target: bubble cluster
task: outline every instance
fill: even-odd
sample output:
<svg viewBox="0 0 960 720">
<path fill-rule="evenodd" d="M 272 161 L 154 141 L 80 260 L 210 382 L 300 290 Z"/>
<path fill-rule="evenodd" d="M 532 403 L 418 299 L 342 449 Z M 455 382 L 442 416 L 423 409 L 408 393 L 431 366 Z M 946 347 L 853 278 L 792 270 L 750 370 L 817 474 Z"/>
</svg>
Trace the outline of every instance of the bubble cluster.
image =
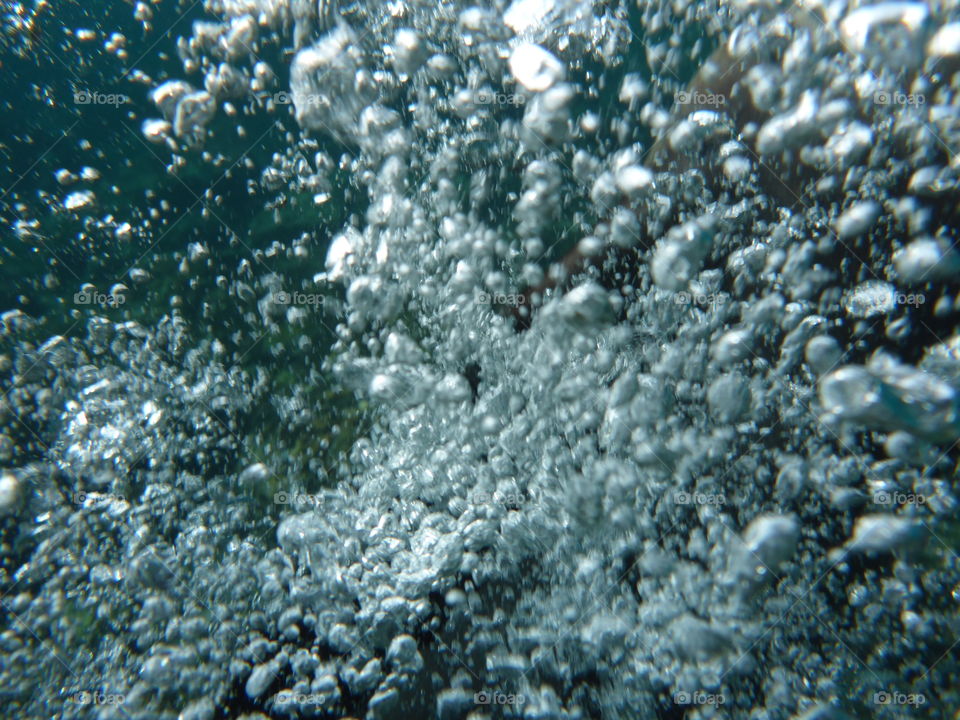
<svg viewBox="0 0 960 720">
<path fill-rule="evenodd" d="M 952 718 L 960 704 L 955 688 L 958 566 L 955 478 L 960 425 L 956 164 L 960 6 L 904 3 L 611 2 L 522 0 L 494 5 L 207 0 L 202 5 L 137 3 L 114 33 L 77 23 L 65 48 L 85 68 L 130 61 L 117 75 L 90 73 L 74 93 L 34 92 L 116 131 L 117 144 L 81 142 L 43 162 L 46 188 L 30 194 L 10 183 L 1 205 L 12 234 L 10 256 L 43 271 L 11 280 L 0 322 L 0 611 L 7 617 L 0 676 L 16 717 L 344 718 L 895 717 L 896 704 L 875 697 L 921 698 L 929 717 Z M 16 9 L 4 50 L 23 59 L 54 20 L 41 2 L 32 14 Z"/>
</svg>

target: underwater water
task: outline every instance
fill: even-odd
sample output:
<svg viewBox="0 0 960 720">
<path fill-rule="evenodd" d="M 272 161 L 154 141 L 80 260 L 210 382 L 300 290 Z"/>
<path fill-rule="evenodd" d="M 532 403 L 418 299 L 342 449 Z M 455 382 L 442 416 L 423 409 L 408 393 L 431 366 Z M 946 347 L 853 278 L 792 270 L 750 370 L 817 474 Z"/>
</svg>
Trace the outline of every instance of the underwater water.
<svg viewBox="0 0 960 720">
<path fill-rule="evenodd" d="M 0 0 L 0 693 L 3 718 L 472 720 L 960 718 L 960 248 L 960 3 L 734 0 L 498 0 L 480 5 L 395 0 Z"/>
</svg>

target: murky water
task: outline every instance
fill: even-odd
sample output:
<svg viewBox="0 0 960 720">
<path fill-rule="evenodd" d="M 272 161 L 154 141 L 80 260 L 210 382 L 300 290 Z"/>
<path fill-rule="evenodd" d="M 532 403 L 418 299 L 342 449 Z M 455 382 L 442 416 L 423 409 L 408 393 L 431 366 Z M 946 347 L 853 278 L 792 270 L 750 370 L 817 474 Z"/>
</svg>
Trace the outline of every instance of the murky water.
<svg viewBox="0 0 960 720">
<path fill-rule="evenodd" d="M 0 254 L 0 706 L 13 718 L 440 718 L 754 718 L 956 718 L 960 588 L 956 486 L 960 418 L 958 198 L 960 5 L 911 3 L 520 0 L 485 5 L 264 0 L 47 2 L 3 3 Z"/>
</svg>

